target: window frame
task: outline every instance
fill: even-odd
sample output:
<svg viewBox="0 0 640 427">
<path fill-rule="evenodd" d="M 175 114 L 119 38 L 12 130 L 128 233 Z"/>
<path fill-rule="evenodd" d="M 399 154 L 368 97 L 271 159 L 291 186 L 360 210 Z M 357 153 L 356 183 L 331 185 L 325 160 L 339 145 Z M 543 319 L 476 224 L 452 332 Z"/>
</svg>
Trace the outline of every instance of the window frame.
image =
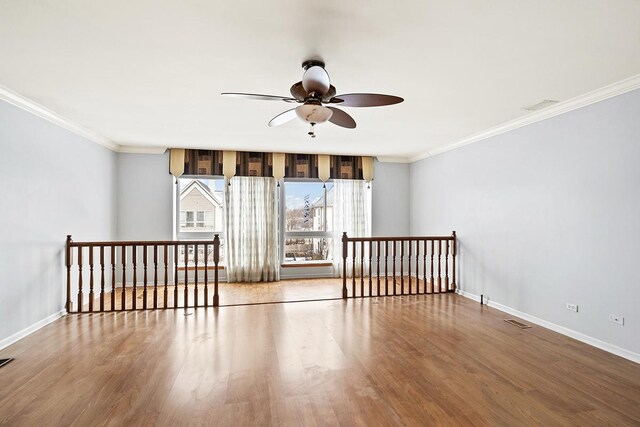
<svg viewBox="0 0 640 427">
<path fill-rule="evenodd" d="M 299 238 L 301 239 L 322 238 L 333 239 L 333 231 L 327 231 L 327 189 L 325 184 L 324 193 L 323 226 L 323 231 L 286 231 L 286 189 L 287 183 L 306 183 L 319 184 L 318 178 L 284 178 L 281 183 L 280 187 L 279 208 L 279 227 L 281 266 L 285 267 L 298 266 L 319 266 L 332 264 L 333 260 L 316 260 L 290 261 L 286 260 L 286 240 Z M 322 184 L 333 183 L 333 178 Z"/>
</svg>

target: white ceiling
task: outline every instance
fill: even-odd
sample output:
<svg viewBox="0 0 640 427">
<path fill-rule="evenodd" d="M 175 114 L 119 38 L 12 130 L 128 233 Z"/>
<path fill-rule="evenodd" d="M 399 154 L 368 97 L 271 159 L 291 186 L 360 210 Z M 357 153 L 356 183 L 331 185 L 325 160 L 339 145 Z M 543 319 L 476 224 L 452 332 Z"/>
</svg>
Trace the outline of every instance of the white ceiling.
<svg viewBox="0 0 640 427">
<path fill-rule="evenodd" d="M 531 0 L 407 1 L 403 2 L 274 0 L 270 1 L 156 1 L 123 0 L 99 1 L 66 0 L 30 2 L 0 0 L 0 84 L 81 126 L 123 146 L 212 148 L 246 150 L 378 155 L 411 158 L 439 150 L 469 136 L 527 114 L 523 107 L 548 99 L 564 101 L 640 73 L 640 0 Z M 375 92 L 403 96 L 406 102 L 394 106 L 364 109 L 347 109 L 359 125 L 354 131 L 327 124 L 317 126 L 317 139 L 307 138 L 307 126 L 297 120 L 279 128 L 267 128 L 267 122 L 291 104 L 222 98 L 219 92 L 232 91 L 287 95 L 290 86 L 302 78 L 301 61 L 314 57 L 323 59 L 338 93 Z"/>
</svg>

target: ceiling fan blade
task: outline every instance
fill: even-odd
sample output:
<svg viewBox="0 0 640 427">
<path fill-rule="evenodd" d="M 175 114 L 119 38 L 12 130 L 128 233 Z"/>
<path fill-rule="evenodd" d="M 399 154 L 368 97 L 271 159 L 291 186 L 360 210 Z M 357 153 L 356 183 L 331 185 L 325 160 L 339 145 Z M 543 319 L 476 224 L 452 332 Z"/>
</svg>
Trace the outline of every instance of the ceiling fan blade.
<svg viewBox="0 0 640 427">
<path fill-rule="evenodd" d="M 391 105 L 403 102 L 403 98 L 395 96 L 379 94 L 359 93 L 354 93 L 352 94 L 343 94 L 331 99 L 329 103 L 336 103 L 342 100 L 339 105 L 349 107 L 370 107 Z"/>
<path fill-rule="evenodd" d="M 283 101 L 293 103 L 297 102 L 297 100 L 293 98 L 289 97 L 269 95 L 258 94 L 244 93 L 221 93 L 222 96 L 242 98 L 247 99 L 260 100 L 279 101 Z"/>
<path fill-rule="evenodd" d="M 281 113 L 273 118 L 268 124 L 271 127 L 279 126 L 284 124 L 296 118 L 297 117 L 296 110 L 295 108 L 288 110 Z"/>
<path fill-rule="evenodd" d="M 319 66 L 311 66 L 303 73 L 302 84 L 307 93 L 316 92 L 322 98 L 328 91 L 330 87 L 330 82 L 329 75 L 323 67 Z"/>
<path fill-rule="evenodd" d="M 303 88 L 302 82 L 300 81 L 291 86 L 290 91 L 290 92 L 293 97 L 294 98 L 300 102 L 304 101 L 304 100 L 308 95 L 307 91 Z"/>
<path fill-rule="evenodd" d="M 332 117 L 328 120 L 332 123 L 342 127 L 351 129 L 356 128 L 356 123 L 354 119 L 350 115 L 343 111 L 339 109 L 332 107 L 326 107 L 333 111 Z"/>
</svg>

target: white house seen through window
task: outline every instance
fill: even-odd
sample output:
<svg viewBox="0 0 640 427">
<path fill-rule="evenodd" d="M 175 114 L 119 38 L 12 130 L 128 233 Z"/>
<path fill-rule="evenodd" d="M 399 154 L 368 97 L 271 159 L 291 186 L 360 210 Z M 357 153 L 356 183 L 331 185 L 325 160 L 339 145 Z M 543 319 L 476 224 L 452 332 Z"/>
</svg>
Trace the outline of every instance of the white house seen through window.
<svg viewBox="0 0 640 427">
<path fill-rule="evenodd" d="M 179 240 L 199 240 L 212 242 L 215 234 L 220 235 L 221 243 L 220 257 L 222 261 L 224 255 L 223 198 L 223 192 L 224 182 L 222 178 L 201 179 L 180 177 L 178 184 L 179 190 L 177 200 L 178 217 L 177 236 Z M 188 264 L 193 264 L 195 259 L 194 247 L 188 247 Z M 184 266 L 184 247 L 180 247 L 179 251 L 178 264 Z M 204 263 L 204 246 L 199 246 L 198 261 Z M 213 264 L 213 254 L 212 247 L 209 247 L 208 259 L 209 263 Z"/>
</svg>

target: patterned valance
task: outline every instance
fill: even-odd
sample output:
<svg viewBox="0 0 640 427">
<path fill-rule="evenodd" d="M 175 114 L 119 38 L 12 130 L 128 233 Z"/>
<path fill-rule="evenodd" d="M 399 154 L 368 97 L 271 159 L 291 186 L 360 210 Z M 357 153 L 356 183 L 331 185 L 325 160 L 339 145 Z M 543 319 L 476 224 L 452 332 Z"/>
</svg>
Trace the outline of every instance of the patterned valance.
<svg viewBox="0 0 640 427">
<path fill-rule="evenodd" d="M 222 175 L 222 151 L 210 150 L 198 150 L 192 149 L 190 150 L 185 150 L 184 163 L 184 174 L 189 175 Z"/>
<path fill-rule="evenodd" d="M 211 150 L 185 149 L 184 154 L 184 174 L 195 176 L 223 176 L 223 151 Z M 242 152 L 238 151 L 235 156 L 236 162 L 236 176 L 248 176 L 269 177 L 273 176 L 273 154 L 262 152 Z M 285 178 L 319 178 L 318 161 L 318 154 L 285 154 Z M 363 158 L 359 156 L 330 155 L 329 159 L 330 169 L 329 175 L 331 179 L 364 179 L 363 172 Z"/>
</svg>

